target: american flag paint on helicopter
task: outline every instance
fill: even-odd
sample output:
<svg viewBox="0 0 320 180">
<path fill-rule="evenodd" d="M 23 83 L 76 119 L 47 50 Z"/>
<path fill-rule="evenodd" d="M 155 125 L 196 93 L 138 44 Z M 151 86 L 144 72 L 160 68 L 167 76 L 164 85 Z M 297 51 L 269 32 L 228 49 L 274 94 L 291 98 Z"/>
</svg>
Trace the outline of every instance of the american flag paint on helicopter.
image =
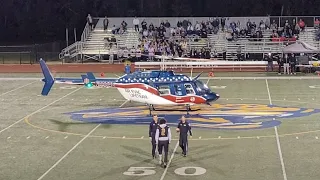
<svg viewBox="0 0 320 180">
<path fill-rule="evenodd" d="M 155 105 L 186 105 L 188 110 L 190 109 L 190 105 L 199 104 L 209 104 L 219 99 L 220 95 L 211 91 L 206 84 L 198 80 L 201 74 L 192 79 L 185 75 L 180 74 L 178 75 L 171 71 L 156 71 L 136 72 L 124 75 L 119 78 L 96 78 L 93 73 L 90 72 L 85 75 L 81 75 L 81 78 L 54 78 L 46 65 L 44 60 L 40 59 L 40 65 L 45 78 L 41 81 L 45 82 L 42 92 L 44 96 L 48 95 L 54 82 L 61 83 L 79 85 L 84 85 L 89 88 L 94 86 L 111 88 L 110 87 L 118 88 L 117 89 L 125 99 L 132 101 L 148 104 L 151 109 Z"/>
</svg>

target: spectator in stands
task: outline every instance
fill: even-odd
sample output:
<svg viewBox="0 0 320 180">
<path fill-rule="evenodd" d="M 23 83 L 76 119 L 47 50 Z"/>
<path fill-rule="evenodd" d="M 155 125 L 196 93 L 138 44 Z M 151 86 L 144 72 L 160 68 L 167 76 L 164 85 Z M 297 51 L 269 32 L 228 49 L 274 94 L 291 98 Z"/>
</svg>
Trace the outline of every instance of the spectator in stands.
<svg viewBox="0 0 320 180">
<path fill-rule="evenodd" d="M 155 56 L 154 52 L 155 54 L 155 49 L 153 45 L 151 45 L 148 50 L 149 56 L 149 60 L 152 61 L 154 60 L 154 54 Z"/>
<path fill-rule="evenodd" d="M 265 22 L 265 27 L 266 29 L 270 29 L 270 22 L 268 17 Z"/>
<path fill-rule="evenodd" d="M 226 48 L 224 47 L 222 52 L 223 60 L 226 60 L 226 56 L 227 52 Z"/>
<path fill-rule="evenodd" d="M 93 30 L 93 20 L 90 14 L 88 14 L 87 18 L 87 22 L 90 28 L 90 30 Z"/>
<path fill-rule="evenodd" d="M 185 19 L 182 21 L 182 27 L 185 29 L 187 29 L 187 27 L 190 21 L 189 21 Z"/>
<path fill-rule="evenodd" d="M 290 57 L 289 64 L 290 62 L 290 70 L 291 70 L 290 74 L 293 75 L 291 74 L 296 74 L 296 67 L 297 61 L 295 55 L 292 53 Z"/>
<path fill-rule="evenodd" d="M 191 23 L 190 22 L 187 28 L 187 34 L 189 35 L 194 34 L 194 29 Z"/>
<path fill-rule="evenodd" d="M 285 56 L 283 60 L 284 74 L 289 74 L 290 73 L 289 66 L 290 68 L 289 62 L 290 62 L 288 54 L 285 54 Z"/>
<path fill-rule="evenodd" d="M 164 26 L 167 28 L 170 28 L 171 26 L 168 20 L 166 20 L 166 22 Z"/>
<path fill-rule="evenodd" d="M 136 61 L 141 61 L 141 47 L 139 44 L 138 47 L 137 47 L 135 52 L 136 54 Z"/>
<path fill-rule="evenodd" d="M 237 60 L 240 61 L 241 61 L 241 48 L 242 47 L 238 46 L 237 51 Z"/>
<path fill-rule="evenodd" d="M 320 28 L 318 28 L 315 33 L 316 35 L 316 40 L 319 41 L 320 39 Z"/>
<path fill-rule="evenodd" d="M 197 35 L 200 35 L 201 26 L 198 21 L 196 21 L 195 28 L 194 28 Z"/>
<path fill-rule="evenodd" d="M 304 31 L 305 27 L 305 23 L 301 18 L 299 21 L 299 26 L 302 32 Z"/>
<path fill-rule="evenodd" d="M 316 20 L 314 22 L 314 28 L 318 29 L 320 26 L 320 22 L 318 18 L 316 18 Z"/>
<path fill-rule="evenodd" d="M 282 55 L 279 55 L 274 58 L 276 59 L 278 66 L 278 75 L 281 75 L 281 68 L 283 65 L 283 60 Z"/>
<path fill-rule="evenodd" d="M 109 22 L 109 20 L 106 15 L 103 21 L 104 30 L 107 30 L 108 28 Z"/>
<path fill-rule="evenodd" d="M 222 17 L 221 20 L 221 26 L 223 32 L 225 28 L 225 26 L 226 18 L 224 17 Z"/>
<path fill-rule="evenodd" d="M 132 61 L 136 61 L 136 48 L 133 46 L 130 50 L 130 57 Z"/>
<path fill-rule="evenodd" d="M 267 66 L 267 70 L 269 73 L 270 69 L 272 73 L 273 71 L 273 60 L 270 52 L 268 55 L 267 53 L 264 57 L 264 61 L 267 61 L 268 65 Z"/>
<path fill-rule="evenodd" d="M 147 23 L 145 21 L 145 19 L 144 19 L 141 24 L 142 30 L 147 30 Z"/>
<path fill-rule="evenodd" d="M 266 26 L 263 20 L 261 20 L 259 26 L 263 32 L 266 28 Z"/>
<path fill-rule="evenodd" d="M 278 26 L 275 20 L 273 20 L 273 21 L 270 28 L 272 30 L 277 30 L 278 28 Z"/>
<path fill-rule="evenodd" d="M 247 26 L 247 30 L 250 32 L 251 32 L 252 24 L 249 18 L 246 25 Z"/>
<path fill-rule="evenodd" d="M 122 33 L 126 32 L 127 30 L 127 23 L 124 21 L 122 21 L 121 25 L 123 32 Z"/>
<path fill-rule="evenodd" d="M 112 29 L 112 33 L 115 34 L 119 34 L 120 28 L 119 28 L 114 25 Z"/>
<path fill-rule="evenodd" d="M 139 25 L 140 23 L 138 18 L 136 16 L 133 20 L 133 24 L 136 32 L 139 32 Z"/>
<path fill-rule="evenodd" d="M 218 33 L 219 29 L 219 19 L 215 18 L 214 18 L 211 24 L 212 24 L 213 28 L 213 33 L 216 34 Z"/>
</svg>

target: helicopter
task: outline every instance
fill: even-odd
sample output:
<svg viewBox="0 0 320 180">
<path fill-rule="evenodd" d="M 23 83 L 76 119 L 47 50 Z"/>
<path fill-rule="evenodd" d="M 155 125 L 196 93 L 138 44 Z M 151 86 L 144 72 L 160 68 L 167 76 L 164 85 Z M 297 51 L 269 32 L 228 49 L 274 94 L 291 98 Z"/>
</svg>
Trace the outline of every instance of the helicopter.
<svg viewBox="0 0 320 180">
<path fill-rule="evenodd" d="M 185 105 L 188 115 L 191 110 L 191 106 L 197 104 L 209 104 L 219 99 L 220 95 L 210 90 L 206 84 L 199 80 L 201 73 L 196 76 L 197 77 L 191 78 L 182 74 L 176 74 L 172 71 L 161 70 L 143 71 L 138 71 L 128 74 L 126 74 L 118 78 L 96 78 L 92 72 L 89 72 L 79 78 L 54 78 L 48 67 L 43 59 L 40 59 L 40 66 L 44 77 L 42 80 L 44 84 L 41 94 L 44 96 L 48 95 L 54 83 L 57 83 L 73 85 L 83 85 L 88 88 L 92 88 L 95 86 L 105 88 L 116 88 L 124 98 L 128 101 L 143 103 L 149 106 L 149 112 L 155 111 L 154 105 L 164 105 L 169 106 L 174 105 Z"/>
</svg>

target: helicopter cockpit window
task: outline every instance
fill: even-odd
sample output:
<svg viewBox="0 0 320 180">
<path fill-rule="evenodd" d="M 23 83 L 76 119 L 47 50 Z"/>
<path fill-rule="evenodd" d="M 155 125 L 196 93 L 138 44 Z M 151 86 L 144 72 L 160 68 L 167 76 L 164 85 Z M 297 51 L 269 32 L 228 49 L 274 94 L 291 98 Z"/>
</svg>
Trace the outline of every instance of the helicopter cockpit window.
<svg viewBox="0 0 320 180">
<path fill-rule="evenodd" d="M 202 82 L 203 81 L 197 80 L 196 79 L 195 83 L 197 87 L 197 89 L 199 92 L 206 93 L 210 91 L 210 90 L 207 85 Z"/>
<path fill-rule="evenodd" d="M 195 92 L 191 84 L 184 84 L 186 91 L 187 96 L 189 94 L 190 94 L 194 95 L 195 93 Z"/>
<path fill-rule="evenodd" d="M 174 85 L 175 92 L 175 96 L 176 95 L 180 96 L 183 95 L 182 89 L 181 89 L 180 85 Z"/>
<path fill-rule="evenodd" d="M 170 93 L 170 87 L 168 86 L 159 86 L 158 90 L 161 96 L 162 95 L 169 95 Z"/>
</svg>

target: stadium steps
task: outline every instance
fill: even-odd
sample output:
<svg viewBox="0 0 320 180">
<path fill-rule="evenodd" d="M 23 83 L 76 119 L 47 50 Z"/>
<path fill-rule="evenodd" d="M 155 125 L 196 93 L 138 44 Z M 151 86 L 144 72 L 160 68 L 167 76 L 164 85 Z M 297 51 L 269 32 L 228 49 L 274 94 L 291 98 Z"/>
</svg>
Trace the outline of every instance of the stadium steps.
<svg viewBox="0 0 320 180">
<path fill-rule="evenodd" d="M 316 30 L 312 27 L 307 27 L 305 30 L 305 32 L 300 32 L 299 36 L 299 40 L 305 42 L 310 45 L 315 47 L 319 48 L 319 42 L 316 41 L 316 33 L 315 35 Z"/>
<path fill-rule="evenodd" d="M 139 43 L 139 34 L 136 32 L 135 32 L 133 28 L 128 28 L 126 33 L 120 35 L 116 35 L 116 38 L 118 43 L 118 47 L 125 48 L 132 48 L 133 46 L 136 47 Z"/>
</svg>

